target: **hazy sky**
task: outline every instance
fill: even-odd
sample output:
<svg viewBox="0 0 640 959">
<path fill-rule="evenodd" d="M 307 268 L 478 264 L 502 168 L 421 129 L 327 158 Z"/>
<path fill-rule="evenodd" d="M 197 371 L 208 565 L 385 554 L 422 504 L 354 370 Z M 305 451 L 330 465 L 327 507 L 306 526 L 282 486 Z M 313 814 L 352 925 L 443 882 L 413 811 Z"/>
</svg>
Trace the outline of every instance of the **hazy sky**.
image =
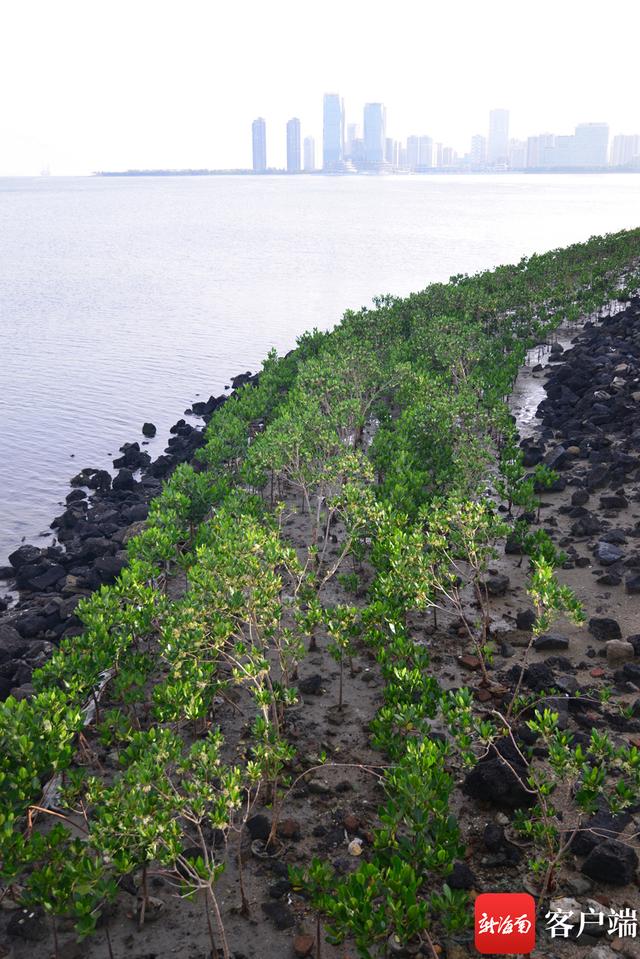
<svg viewBox="0 0 640 959">
<path fill-rule="evenodd" d="M 412 133 L 425 133 L 465 153 L 472 133 L 486 132 L 489 108 L 503 105 L 511 111 L 511 136 L 519 137 L 540 132 L 569 133 L 578 122 L 608 120 L 612 134 L 640 132 L 640 75 L 634 45 L 640 29 L 640 0 L 458 0 L 449 4 L 427 0 L 327 0 L 314 4 L 293 0 L 172 0 L 0 0 L 0 174 L 33 174 L 49 163 L 52 173 L 77 173 L 133 167 L 216 167 L 251 165 L 250 121 L 260 114 L 267 119 L 268 164 L 284 165 L 286 119 L 299 115 L 304 135 L 313 134 L 321 150 L 322 93 L 335 90 L 344 96 L 348 122 L 361 122 L 363 102 L 380 100 L 387 105 L 387 134 L 401 139 Z"/>
</svg>

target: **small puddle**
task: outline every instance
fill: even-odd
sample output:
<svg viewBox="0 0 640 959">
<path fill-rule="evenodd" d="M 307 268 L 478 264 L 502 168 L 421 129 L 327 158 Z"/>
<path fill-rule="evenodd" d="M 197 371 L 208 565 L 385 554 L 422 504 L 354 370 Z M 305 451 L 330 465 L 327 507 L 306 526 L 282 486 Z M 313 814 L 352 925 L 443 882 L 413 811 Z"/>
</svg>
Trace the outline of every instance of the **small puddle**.
<svg viewBox="0 0 640 959">
<path fill-rule="evenodd" d="M 528 351 L 525 361 L 516 378 L 509 402 L 510 409 L 516 420 L 516 427 L 521 439 L 528 438 L 533 435 L 539 423 L 535 415 L 539 405 L 546 397 L 544 386 L 546 375 L 544 371 L 533 372 L 533 368 L 539 365 L 544 367 L 548 366 L 551 353 L 552 342 L 560 344 L 564 350 L 571 348 L 573 339 L 582 331 L 581 325 L 561 326 L 551 342 L 539 344 Z"/>
</svg>

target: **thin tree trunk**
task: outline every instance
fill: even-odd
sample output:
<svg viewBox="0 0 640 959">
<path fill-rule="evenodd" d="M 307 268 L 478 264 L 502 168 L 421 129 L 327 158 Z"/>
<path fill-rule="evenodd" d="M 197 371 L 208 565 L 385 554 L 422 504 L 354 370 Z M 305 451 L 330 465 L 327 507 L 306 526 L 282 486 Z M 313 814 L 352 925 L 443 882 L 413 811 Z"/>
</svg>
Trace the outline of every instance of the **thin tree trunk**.
<svg viewBox="0 0 640 959">
<path fill-rule="evenodd" d="M 216 898 L 211 889 L 209 887 L 209 892 L 213 907 L 216 921 L 222 942 L 223 954 L 224 959 L 231 959 L 229 948 L 220 912 Z"/>
<path fill-rule="evenodd" d="M 250 915 L 250 904 L 246 894 L 244 882 L 244 869 L 242 859 L 242 852 L 241 848 L 242 838 L 242 829 L 238 832 L 237 855 L 237 860 L 241 898 L 241 907 L 240 912 L 242 916 L 249 917 Z"/>
<path fill-rule="evenodd" d="M 208 931 L 211 947 L 211 953 L 212 959 L 218 959 L 217 948 L 215 941 L 207 899 L 208 890 L 205 890 L 204 909 L 207 923 Z"/>
</svg>

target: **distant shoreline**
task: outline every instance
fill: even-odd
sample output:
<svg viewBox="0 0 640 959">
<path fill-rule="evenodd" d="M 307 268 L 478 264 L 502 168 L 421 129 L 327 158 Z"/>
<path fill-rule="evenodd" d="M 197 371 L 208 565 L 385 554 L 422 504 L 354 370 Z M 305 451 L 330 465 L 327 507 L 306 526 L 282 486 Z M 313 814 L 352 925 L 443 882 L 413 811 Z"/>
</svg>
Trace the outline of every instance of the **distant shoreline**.
<svg viewBox="0 0 640 959">
<path fill-rule="evenodd" d="M 96 171 L 90 176 L 99 177 L 160 177 L 183 176 L 289 176 L 293 177 L 310 176 L 352 177 L 356 176 L 375 177 L 383 177 L 391 175 L 411 176 L 420 175 L 475 175 L 552 174 L 556 175 L 577 174 L 608 174 L 631 173 L 640 174 L 640 168 L 600 167 L 567 168 L 536 168 L 505 170 L 484 170 L 437 168 L 422 170 L 418 172 L 398 171 L 377 173 L 352 171 L 348 172 L 304 171 L 293 173 L 279 169 L 271 169 L 258 173 L 248 169 L 159 169 L 115 171 Z"/>
</svg>

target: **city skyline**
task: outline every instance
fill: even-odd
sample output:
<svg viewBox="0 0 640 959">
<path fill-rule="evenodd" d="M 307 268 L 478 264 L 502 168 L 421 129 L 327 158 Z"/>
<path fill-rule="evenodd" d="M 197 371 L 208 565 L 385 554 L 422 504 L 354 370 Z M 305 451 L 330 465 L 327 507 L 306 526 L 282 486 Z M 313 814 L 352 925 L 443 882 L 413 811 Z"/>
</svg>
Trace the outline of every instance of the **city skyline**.
<svg viewBox="0 0 640 959">
<path fill-rule="evenodd" d="M 603 121 L 589 121 L 576 124 L 572 133 L 541 133 L 528 135 L 525 139 L 510 137 L 511 112 L 504 106 L 489 109 L 486 134 L 476 133 L 470 137 L 468 150 L 460 154 L 452 147 L 427 134 L 411 134 L 402 141 L 386 136 L 387 107 L 381 102 L 367 102 L 363 105 L 361 124 L 347 121 L 344 100 L 339 93 L 331 92 L 323 95 L 323 128 L 321 165 L 315 166 L 308 147 L 303 167 L 300 156 L 301 122 L 296 116 L 286 123 L 287 164 L 286 172 L 364 173 L 425 172 L 436 169 L 477 172 L 489 171 L 598 169 L 608 167 L 640 170 L 640 134 L 632 133 L 610 135 L 609 124 Z M 264 140 L 264 118 L 253 120 L 253 172 L 260 173 L 281 169 L 262 157 L 256 163 L 255 140 L 255 124 L 262 123 Z M 313 142 L 313 137 L 307 136 L 305 142 Z"/>
<path fill-rule="evenodd" d="M 387 134 L 397 140 L 427 134 L 461 154 L 469 150 L 469 135 L 486 132 L 487 107 L 509 106 L 513 139 L 547 131 L 570 134 L 578 123 L 606 119 L 613 134 L 635 135 L 640 129 L 634 58 L 618 57 L 614 69 L 605 68 L 605 56 L 640 24 L 640 7 L 625 0 L 610 0 L 603 19 L 594 0 L 540 0 L 533 17 L 528 8 L 502 0 L 483 5 L 464 0 L 450 7 L 408 1 L 394 17 L 380 0 L 325 1 L 321 14 L 303 18 L 294 0 L 282 0 L 275 8 L 252 0 L 234 9 L 205 0 L 184 0 L 179 12 L 169 0 L 113 0 L 107 9 L 95 0 L 63 0 L 59 5 L 40 0 L 7 0 L 0 11 L 0 81 L 5 92 L 0 119 L 0 174 L 35 174 L 48 165 L 53 174 L 89 173 L 98 169 L 205 167 L 209 168 L 252 167 L 251 144 L 245 132 L 258 114 L 267 119 L 269 163 L 279 168 L 286 167 L 286 140 L 278 132 L 292 116 L 302 119 L 302 135 L 315 138 L 317 166 L 321 163 L 323 91 L 339 91 L 344 100 L 347 126 L 364 103 L 385 103 Z"/>
</svg>

